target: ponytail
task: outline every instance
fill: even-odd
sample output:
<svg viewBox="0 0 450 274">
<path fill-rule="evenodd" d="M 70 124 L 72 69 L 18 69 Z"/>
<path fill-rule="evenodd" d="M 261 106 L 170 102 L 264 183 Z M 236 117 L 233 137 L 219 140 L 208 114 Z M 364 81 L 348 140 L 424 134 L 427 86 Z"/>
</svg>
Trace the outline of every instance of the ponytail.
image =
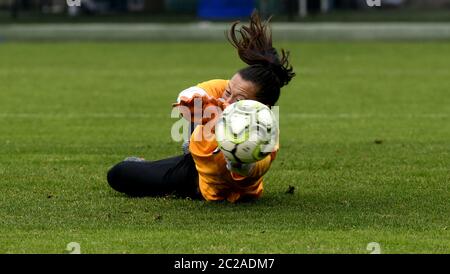
<svg viewBox="0 0 450 274">
<path fill-rule="evenodd" d="M 228 33 L 227 37 L 230 43 L 237 49 L 240 59 L 249 66 L 239 71 L 240 75 L 246 80 L 253 82 L 258 86 L 260 91 L 257 95 L 259 101 L 268 105 L 274 105 L 279 97 L 281 88 L 289 83 L 291 79 L 295 76 L 293 69 L 288 60 L 289 56 L 289 52 L 281 49 L 281 58 L 277 51 L 272 45 L 272 37 L 270 29 L 268 25 L 270 18 L 266 21 L 262 22 L 258 12 L 255 10 L 251 16 L 249 25 L 237 29 L 239 22 L 233 23 Z"/>
</svg>

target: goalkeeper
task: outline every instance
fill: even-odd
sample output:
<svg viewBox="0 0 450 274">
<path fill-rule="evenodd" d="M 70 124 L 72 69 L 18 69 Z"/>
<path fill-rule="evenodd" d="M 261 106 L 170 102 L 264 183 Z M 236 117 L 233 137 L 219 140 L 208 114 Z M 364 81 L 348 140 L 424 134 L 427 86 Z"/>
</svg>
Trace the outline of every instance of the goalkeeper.
<svg viewBox="0 0 450 274">
<path fill-rule="evenodd" d="M 252 13 L 249 25 L 237 28 L 239 22 L 234 23 L 228 33 L 228 40 L 237 49 L 240 59 L 249 66 L 240 70 L 229 80 L 213 80 L 201 83 L 185 90 L 180 93 L 174 107 L 179 107 L 183 116 L 199 124 L 194 128 L 189 142 L 185 143 L 183 155 L 157 161 L 146 161 L 139 158 L 131 157 L 113 167 L 108 173 L 107 178 L 109 185 L 115 190 L 133 196 L 152 196 L 172 194 L 185 197 L 200 198 L 211 201 L 224 200 L 231 202 L 256 198 L 261 196 L 263 189 L 263 176 L 268 170 L 277 153 L 278 147 L 267 157 L 253 164 L 239 164 L 230 162 L 217 148 L 217 142 L 208 138 L 204 138 L 204 128 L 209 120 L 204 118 L 197 121 L 193 115 L 194 101 L 201 100 L 203 109 L 213 105 L 223 110 L 227 106 L 237 101 L 246 99 L 258 101 L 270 107 L 275 105 L 279 98 L 281 88 L 289 83 L 295 74 L 288 60 L 288 53 L 281 49 L 281 56 L 272 45 L 271 31 L 268 27 L 268 21 L 262 22 L 257 11 Z M 183 113 L 183 109 L 191 109 L 190 113 Z"/>
</svg>

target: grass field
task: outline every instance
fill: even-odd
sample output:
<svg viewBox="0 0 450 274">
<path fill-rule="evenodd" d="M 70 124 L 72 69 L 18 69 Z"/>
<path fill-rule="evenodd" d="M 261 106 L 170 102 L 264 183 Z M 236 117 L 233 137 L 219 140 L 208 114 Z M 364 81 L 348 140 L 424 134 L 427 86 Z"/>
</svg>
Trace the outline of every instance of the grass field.
<svg viewBox="0 0 450 274">
<path fill-rule="evenodd" d="M 129 198 L 110 189 L 104 175 L 112 165 L 130 155 L 142 156 L 148 159 L 159 159 L 181 153 L 180 144 L 170 140 L 170 128 L 176 120 L 170 118 L 170 107 L 179 91 L 204 80 L 230 77 L 242 66 L 231 47 L 223 43 L 162 43 L 2 43 L 0 49 L 0 253 L 64 253 L 68 242 L 80 242 L 82 253 L 370 253 L 366 249 L 368 242 L 379 242 L 382 253 L 450 253 L 450 43 L 289 43 L 277 44 L 289 49 L 298 75 L 282 93 L 280 102 L 281 148 L 279 155 L 265 179 L 265 194 L 258 202 L 231 204 L 164 198 Z M 291 185 L 296 188 L 293 194 L 285 193 Z"/>
</svg>

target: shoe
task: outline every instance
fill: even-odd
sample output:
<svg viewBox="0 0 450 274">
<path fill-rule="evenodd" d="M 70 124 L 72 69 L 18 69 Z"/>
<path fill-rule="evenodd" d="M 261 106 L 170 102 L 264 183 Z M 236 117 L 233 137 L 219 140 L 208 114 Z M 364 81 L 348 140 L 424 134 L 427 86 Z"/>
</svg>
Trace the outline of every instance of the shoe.
<svg viewBox="0 0 450 274">
<path fill-rule="evenodd" d="M 143 162 L 146 160 L 143 158 L 137 157 L 131 156 L 133 157 L 128 157 L 123 161 L 132 162 Z"/>
</svg>

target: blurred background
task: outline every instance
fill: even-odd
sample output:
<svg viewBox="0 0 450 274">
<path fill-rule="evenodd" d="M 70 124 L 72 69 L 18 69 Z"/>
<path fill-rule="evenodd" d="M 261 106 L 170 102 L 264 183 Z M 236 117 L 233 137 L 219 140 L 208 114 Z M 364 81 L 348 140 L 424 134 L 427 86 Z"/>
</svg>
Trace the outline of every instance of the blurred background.
<svg viewBox="0 0 450 274">
<path fill-rule="evenodd" d="M 450 0 L 121 0 L 0 0 L 0 41 L 53 40 L 95 40 L 203 40 L 224 40 L 224 32 L 232 21 L 239 19 L 245 21 L 256 7 L 265 18 L 272 16 L 272 26 L 275 38 L 281 40 L 424 40 L 450 40 Z"/>
<path fill-rule="evenodd" d="M 68 2 L 76 4 L 77 1 L 55 0 L 0 0 L 0 22 L 71 22 L 75 21 L 88 22 L 182 22 L 190 21 L 194 22 L 200 20 L 227 21 L 234 19 L 246 18 L 254 8 L 258 8 L 264 16 L 274 15 L 274 21 L 409 21 L 450 21 L 450 0 L 381 0 L 381 7 L 369 7 L 366 0 L 80 0 L 81 6 L 69 6 Z"/>
</svg>

